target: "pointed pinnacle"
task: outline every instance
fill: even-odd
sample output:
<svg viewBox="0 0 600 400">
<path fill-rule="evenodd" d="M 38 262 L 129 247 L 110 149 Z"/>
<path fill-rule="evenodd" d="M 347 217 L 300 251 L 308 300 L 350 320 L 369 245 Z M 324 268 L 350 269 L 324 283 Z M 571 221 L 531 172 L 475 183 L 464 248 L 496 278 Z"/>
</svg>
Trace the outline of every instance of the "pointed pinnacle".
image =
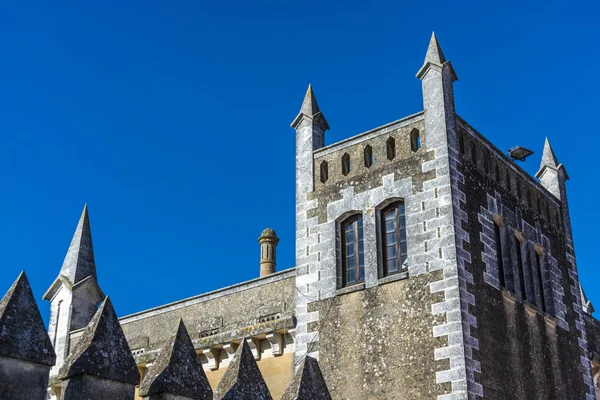
<svg viewBox="0 0 600 400">
<path fill-rule="evenodd" d="M 75 232 L 62 266 L 60 274 L 65 277 L 73 284 L 75 284 L 91 275 L 96 280 L 96 268 L 91 233 L 87 204 L 86 203 L 80 218 Z"/>
<path fill-rule="evenodd" d="M 22 272 L 0 302 L 0 351 L 0 356 L 8 357 L 32 362 L 43 365 L 52 366 L 55 362 L 55 354 L 37 305 L 25 272 Z"/>
<path fill-rule="evenodd" d="M 312 84 L 309 84 L 303 103 L 301 107 L 300 113 L 304 114 L 310 117 L 312 117 L 321 111 L 320 110 L 312 88 Z"/>
<path fill-rule="evenodd" d="M 180 319 L 176 333 L 171 337 L 149 370 L 140 387 L 140 395 L 144 397 L 152 395 L 168 394 L 202 400 L 213 400 L 213 392 L 196 353 L 194 346 L 182 319 Z"/>
<path fill-rule="evenodd" d="M 437 64 L 443 64 L 446 60 L 441 48 L 439 44 L 436 36 L 434 32 L 432 32 L 431 40 L 430 41 L 426 55 L 424 63 L 430 62 Z"/>
<path fill-rule="evenodd" d="M 107 296 L 87 327 L 60 369 L 58 378 L 64 380 L 80 374 L 92 375 L 109 380 L 132 384 L 139 384 L 140 376 L 136 364 L 109 297 Z"/>
<path fill-rule="evenodd" d="M 556 156 L 552 148 L 548 139 L 549 138 L 546 138 L 543 151 L 540 168 L 541 168 L 545 166 L 557 167 L 559 164 Z"/>
</svg>

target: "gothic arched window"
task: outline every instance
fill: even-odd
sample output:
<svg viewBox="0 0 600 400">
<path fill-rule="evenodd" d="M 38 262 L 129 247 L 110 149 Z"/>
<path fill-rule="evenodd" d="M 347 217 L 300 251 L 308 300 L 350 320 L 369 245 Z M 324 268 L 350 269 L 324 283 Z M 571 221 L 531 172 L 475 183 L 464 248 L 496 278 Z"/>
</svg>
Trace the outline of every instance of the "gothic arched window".
<svg viewBox="0 0 600 400">
<path fill-rule="evenodd" d="M 341 225 L 342 241 L 342 286 L 347 286 L 364 281 L 364 252 L 363 229 L 363 219 L 361 214 L 356 214 L 343 221 Z"/>
<path fill-rule="evenodd" d="M 320 165 L 320 180 L 323 184 L 324 183 L 328 180 L 328 165 L 327 161 L 323 161 Z"/>
<path fill-rule="evenodd" d="M 392 136 L 386 141 L 386 149 L 387 157 L 390 161 L 394 159 L 396 155 L 396 151 L 395 140 Z"/>
<path fill-rule="evenodd" d="M 384 276 L 398 272 L 406 271 L 407 267 L 406 261 L 407 259 L 407 243 L 406 230 L 405 207 L 403 201 L 398 201 L 386 207 L 381 213 L 381 217 L 382 229 L 381 228 L 383 263 L 383 270 Z"/>
</svg>

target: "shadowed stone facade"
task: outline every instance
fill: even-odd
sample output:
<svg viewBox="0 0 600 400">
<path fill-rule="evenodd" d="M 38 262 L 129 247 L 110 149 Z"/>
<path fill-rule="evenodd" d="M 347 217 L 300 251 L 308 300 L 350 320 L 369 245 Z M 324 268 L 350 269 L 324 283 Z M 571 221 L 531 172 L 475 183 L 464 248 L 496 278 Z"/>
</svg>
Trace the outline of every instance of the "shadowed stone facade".
<svg viewBox="0 0 600 400">
<path fill-rule="evenodd" d="M 310 85 L 292 126 L 296 135 L 295 268 L 276 272 L 278 238 L 273 229 L 265 228 L 259 239 L 256 279 L 117 319 L 98 283 L 87 206 L 84 210 L 58 277 L 44 296 L 51 304 L 49 336 L 58 356 L 50 377 L 49 399 L 198 399 L 334 399 L 355 400 L 438 399 L 504 399 L 531 400 L 600 398 L 600 327 L 578 277 L 567 193 L 568 175 L 547 138 L 544 144 L 539 172 L 533 178 L 456 113 L 453 88 L 458 76 L 434 34 L 417 75 L 422 87 L 423 111 L 327 146 L 324 135 L 330 128 Z M 0 379 L 35 363 L 33 376 L 43 379 L 54 358 L 32 359 L 13 342 L 0 342 Z M 0 340 L 10 308 L 8 294 L 0 306 Z M 36 330 L 37 345 L 48 339 Z"/>
</svg>

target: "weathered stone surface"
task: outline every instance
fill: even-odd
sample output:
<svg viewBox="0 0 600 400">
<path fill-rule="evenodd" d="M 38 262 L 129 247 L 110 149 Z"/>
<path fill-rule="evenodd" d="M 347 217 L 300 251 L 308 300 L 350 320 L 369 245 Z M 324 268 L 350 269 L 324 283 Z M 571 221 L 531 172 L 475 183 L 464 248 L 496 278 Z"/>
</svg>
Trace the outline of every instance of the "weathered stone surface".
<svg viewBox="0 0 600 400">
<path fill-rule="evenodd" d="M 140 380 L 140 375 L 118 320 L 110 299 L 107 297 L 90 322 L 81 339 L 69 355 L 59 373 L 59 379 L 64 380 L 81 375 L 89 375 L 109 380 L 136 385 Z"/>
<path fill-rule="evenodd" d="M 302 363 L 298 371 L 281 398 L 281 400 L 332 400 L 326 383 L 324 379 L 317 360 L 313 357 L 307 356 Z"/>
<path fill-rule="evenodd" d="M 54 365 L 56 357 L 25 273 L 23 271 L 0 302 L 0 356 L 9 357 L 32 362 L 48 366 Z"/>
<path fill-rule="evenodd" d="M 92 240 L 88 211 L 87 205 L 85 205 L 74 235 L 63 263 L 60 273 L 60 275 L 66 277 L 73 285 L 90 276 L 96 279 L 96 268 Z"/>
<path fill-rule="evenodd" d="M 28 361 L 23 361 L 18 359 L 0 356 L 0 399 L 5 400 L 41 400 L 45 399 L 46 391 L 48 384 L 49 366 Z"/>
<path fill-rule="evenodd" d="M 177 395 L 189 399 L 213 400 L 213 393 L 199 360 L 184 323 L 181 319 L 176 333 L 166 345 L 146 375 L 140 387 L 140 396 L 156 399 L 158 395 L 165 394 Z"/>
<path fill-rule="evenodd" d="M 264 380 L 253 356 L 251 350 L 245 340 L 243 340 L 236 352 L 235 356 L 229 365 L 222 379 L 214 393 L 214 400 L 271 400 L 272 398 Z"/>
<path fill-rule="evenodd" d="M 128 383 L 111 380 L 91 375 L 84 374 L 75 376 L 63 382 L 63 395 L 62 400 L 133 400 L 135 393 L 135 385 Z"/>
</svg>

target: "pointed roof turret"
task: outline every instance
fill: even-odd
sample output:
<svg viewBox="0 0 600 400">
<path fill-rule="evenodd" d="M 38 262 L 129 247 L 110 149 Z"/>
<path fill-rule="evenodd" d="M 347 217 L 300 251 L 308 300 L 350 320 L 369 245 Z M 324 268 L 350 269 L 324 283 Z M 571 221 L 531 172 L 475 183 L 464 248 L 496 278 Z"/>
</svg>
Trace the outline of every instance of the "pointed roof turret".
<svg viewBox="0 0 600 400">
<path fill-rule="evenodd" d="M 66 284 L 71 289 L 79 285 L 87 285 L 91 284 L 96 287 L 93 289 L 100 294 L 100 299 L 105 297 L 100 288 L 97 282 L 95 259 L 92 241 L 91 231 L 87 204 L 86 204 L 81 215 L 70 245 L 62 265 L 59 275 L 52 284 L 43 297 L 44 300 L 51 300 L 57 291 L 61 286 L 61 282 Z"/>
<path fill-rule="evenodd" d="M 139 384 L 140 376 L 136 364 L 110 300 L 107 296 L 102 305 L 97 311 L 85 330 L 81 338 L 65 361 L 59 372 L 58 379 L 65 380 L 83 374 L 95 376 L 109 380 L 132 384 Z"/>
<path fill-rule="evenodd" d="M 438 64 L 443 64 L 446 60 L 434 31 L 432 34 L 425 58 L 424 63 L 430 62 Z"/>
<path fill-rule="evenodd" d="M 61 269 L 60 274 L 69 280 L 73 285 L 90 276 L 96 279 L 96 270 L 88 210 L 87 204 L 86 204 L 79 220 L 77 227 Z"/>
<path fill-rule="evenodd" d="M 328 124 L 318 105 L 311 83 L 309 85 L 306 93 L 299 113 L 292 123 L 291 126 L 295 128 L 302 118 L 304 116 L 318 120 L 323 123 L 325 130 L 330 129 Z"/>
<path fill-rule="evenodd" d="M 588 299 L 584 292 L 582 285 L 580 283 L 579 288 L 580 286 L 580 292 L 582 303 L 582 307 L 583 311 L 589 314 L 593 314 L 595 310 L 592 304 Z"/>
<path fill-rule="evenodd" d="M 281 400 L 331 400 L 332 398 L 330 394 L 324 378 L 316 359 L 309 356 L 306 356 L 301 366 L 282 395 Z"/>
<path fill-rule="evenodd" d="M 150 368 L 140 387 L 140 395 L 145 397 L 157 394 L 168 394 L 203 400 L 213 400 L 213 393 L 183 321 L 180 319 L 177 331 L 161 351 L 157 359 Z"/>
<path fill-rule="evenodd" d="M 0 302 L 0 355 L 50 366 L 54 365 L 56 356 L 38 308 L 25 272 L 22 272 Z"/>
<path fill-rule="evenodd" d="M 568 180 L 569 178 L 565 168 L 563 164 L 559 163 L 557 158 L 551 145 L 547 137 L 546 137 L 539 170 L 535 175 L 536 178 L 541 179 L 544 174 L 545 170 L 548 168 L 558 171 L 563 174 L 562 176 L 564 180 Z M 557 197 L 561 197 L 558 194 Z"/>
<path fill-rule="evenodd" d="M 252 353 L 245 339 L 243 339 L 226 371 L 214 393 L 214 400 L 220 400 L 224 399 L 231 400 L 244 400 L 248 399 L 259 400 L 272 400 L 272 398 Z"/>
<path fill-rule="evenodd" d="M 546 136 L 541 162 L 540 168 L 543 168 L 545 166 L 558 167 L 559 164 L 556 156 L 551 146 L 547 137 Z"/>
<path fill-rule="evenodd" d="M 458 80 L 458 78 L 450 62 L 446 59 L 436 36 L 434 31 L 432 34 L 428 47 L 423 65 L 417 73 L 417 78 L 422 79 L 425 74 L 430 68 L 432 65 L 438 68 L 443 67 L 449 67 L 451 75 L 453 81 Z"/>
</svg>

